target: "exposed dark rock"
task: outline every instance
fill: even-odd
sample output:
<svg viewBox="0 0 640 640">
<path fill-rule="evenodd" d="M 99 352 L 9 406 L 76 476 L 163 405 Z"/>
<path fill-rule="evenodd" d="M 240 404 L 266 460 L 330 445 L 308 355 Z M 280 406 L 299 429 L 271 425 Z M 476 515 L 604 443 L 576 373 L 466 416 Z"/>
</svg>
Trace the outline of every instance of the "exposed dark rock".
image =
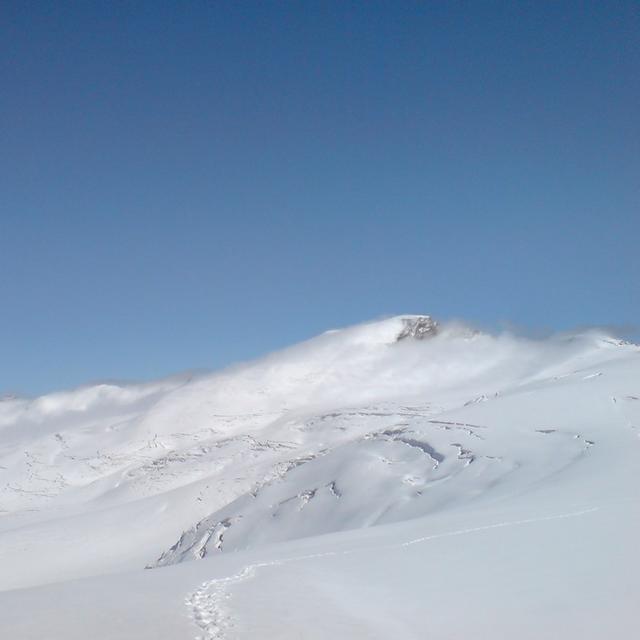
<svg viewBox="0 0 640 640">
<path fill-rule="evenodd" d="M 397 342 L 408 338 L 412 338 L 420 340 L 436 335 L 438 331 L 438 323 L 429 316 L 418 316 L 416 317 L 402 318 L 404 326 L 397 338 Z"/>
</svg>

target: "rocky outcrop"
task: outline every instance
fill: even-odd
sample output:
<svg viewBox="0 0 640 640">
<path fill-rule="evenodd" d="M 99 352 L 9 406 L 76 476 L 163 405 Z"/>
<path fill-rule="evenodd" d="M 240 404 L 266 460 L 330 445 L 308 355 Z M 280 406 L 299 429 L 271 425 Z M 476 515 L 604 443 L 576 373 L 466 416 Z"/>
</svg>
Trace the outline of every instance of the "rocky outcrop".
<svg viewBox="0 0 640 640">
<path fill-rule="evenodd" d="M 416 316 L 402 319 L 404 326 L 397 338 L 397 342 L 408 338 L 412 338 L 420 340 L 436 335 L 438 331 L 438 323 L 429 316 Z"/>
</svg>

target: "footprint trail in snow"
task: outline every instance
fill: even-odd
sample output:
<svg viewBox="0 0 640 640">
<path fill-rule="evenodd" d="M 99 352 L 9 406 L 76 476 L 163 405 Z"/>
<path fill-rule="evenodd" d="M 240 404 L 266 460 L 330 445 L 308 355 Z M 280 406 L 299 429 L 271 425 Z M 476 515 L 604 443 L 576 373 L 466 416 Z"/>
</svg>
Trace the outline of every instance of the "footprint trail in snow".
<svg viewBox="0 0 640 640">
<path fill-rule="evenodd" d="M 234 618 L 231 608 L 227 603 L 232 597 L 231 588 L 245 581 L 254 578 L 258 569 L 266 567 L 274 567 L 305 560 L 357 554 L 360 550 L 354 549 L 342 551 L 327 552 L 287 558 L 281 560 L 249 564 L 233 575 L 221 578 L 216 578 L 203 582 L 198 589 L 188 594 L 185 603 L 195 624 L 202 631 L 194 640 L 224 640 L 234 626 Z M 598 511 L 599 507 L 592 507 L 583 510 L 548 516 L 496 523 L 487 525 L 430 535 L 389 545 L 380 546 L 376 551 L 381 552 L 406 547 L 436 539 L 471 534 L 501 528 L 571 518 L 589 514 Z"/>
</svg>

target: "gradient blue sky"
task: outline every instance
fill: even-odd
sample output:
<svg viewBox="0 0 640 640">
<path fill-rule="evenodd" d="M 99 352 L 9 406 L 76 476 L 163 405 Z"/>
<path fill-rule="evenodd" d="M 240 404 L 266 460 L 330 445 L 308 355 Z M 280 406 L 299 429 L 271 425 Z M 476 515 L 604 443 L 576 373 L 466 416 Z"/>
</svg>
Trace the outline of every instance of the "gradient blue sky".
<svg viewBox="0 0 640 640">
<path fill-rule="evenodd" d="M 193 367 L 215 367 L 263 353 L 331 328 L 390 314 L 427 312 L 439 317 L 461 317 L 491 328 L 507 321 L 528 328 L 564 329 L 585 324 L 636 325 L 640 310 L 640 5 L 636 2 L 155 2 L 3 2 L 0 11 L 0 121 L 0 390 L 35 393 L 104 378 L 150 378 Z"/>
</svg>

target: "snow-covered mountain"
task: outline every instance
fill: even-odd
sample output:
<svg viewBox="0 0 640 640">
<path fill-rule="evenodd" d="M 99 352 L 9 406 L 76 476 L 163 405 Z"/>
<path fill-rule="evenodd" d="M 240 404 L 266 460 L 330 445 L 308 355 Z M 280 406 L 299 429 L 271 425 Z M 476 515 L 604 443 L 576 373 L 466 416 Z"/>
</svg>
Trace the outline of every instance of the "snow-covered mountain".
<svg viewBox="0 0 640 640">
<path fill-rule="evenodd" d="M 634 637 L 635 604 L 640 596 L 640 556 L 635 548 L 640 517 L 640 348 L 595 331 L 536 340 L 477 332 L 455 322 L 440 325 L 427 316 L 402 316 L 327 333 L 254 362 L 206 375 L 182 376 L 140 385 L 98 385 L 29 399 L 9 397 L 0 400 L 0 589 L 0 633 L 7 638 L 418 638 L 571 638 Z"/>
</svg>

